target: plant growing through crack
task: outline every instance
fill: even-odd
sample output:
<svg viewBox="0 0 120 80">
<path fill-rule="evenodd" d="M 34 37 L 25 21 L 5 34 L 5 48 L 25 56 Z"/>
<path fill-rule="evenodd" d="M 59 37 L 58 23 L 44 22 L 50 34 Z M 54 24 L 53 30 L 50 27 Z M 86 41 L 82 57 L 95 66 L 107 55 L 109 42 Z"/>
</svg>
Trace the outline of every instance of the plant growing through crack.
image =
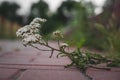
<svg viewBox="0 0 120 80">
<path fill-rule="evenodd" d="M 58 58 L 59 56 L 63 57 L 65 56 L 69 57 L 69 58 L 72 62 L 72 63 L 65 66 L 66 68 L 68 67 L 75 66 L 81 70 L 84 74 L 84 75 L 88 77 L 89 79 L 93 79 L 88 76 L 87 76 L 86 71 L 88 67 L 90 67 L 100 69 L 110 70 L 110 68 L 103 67 L 99 67 L 95 66 L 95 65 L 103 63 L 106 63 L 107 67 L 108 66 L 114 65 L 114 63 L 120 63 L 120 60 L 119 59 L 117 60 L 108 59 L 107 57 L 97 54 L 93 54 L 89 52 L 82 52 L 78 47 L 75 51 L 71 52 L 65 49 L 69 48 L 69 45 L 66 43 L 62 43 L 60 40 L 64 37 L 61 31 L 58 30 L 58 31 L 53 32 L 53 36 L 57 41 L 58 48 L 55 48 L 50 45 L 48 41 L 49 40 L 44 40 L 44 36 L 40 33 L 41 24 L 47 21 L 46 19 L 39 18 L 35 18 L 30 24 L 23 27 L 19 29 L 18 30 L 16 33 L 17 36 L 21 38 L 22 38 L 23 45 L 26 47 L 26 46 L 30 46 L 39 50 L 46 51 L 50 51 L 51 52 L 50 57 L 51 58 L 55 50 L 56 52 L 57 50 L 58 54 L 56 57 Z M 39 45 L 47 47 L 47 50 L 45 49 L 41 49 L 34 44 L 39 44 Z M 119 66 L 120 66 L 120 64 L 116 65 Z"/>
</svg>

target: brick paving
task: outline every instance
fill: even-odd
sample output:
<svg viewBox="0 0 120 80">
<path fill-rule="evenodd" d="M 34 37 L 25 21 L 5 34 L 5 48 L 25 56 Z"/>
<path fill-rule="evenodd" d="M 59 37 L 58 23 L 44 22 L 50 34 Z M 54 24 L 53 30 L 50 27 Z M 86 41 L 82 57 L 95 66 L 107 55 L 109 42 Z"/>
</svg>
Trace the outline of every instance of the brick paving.
<svg viewBox="0 0 120 80">
<path fill-rule="evenodd" d="M 39 51 L 30 47 L 26 47 L 22 46 L 22 44 L 18 41 L 0 41 L 0 45 L 1 49 L 0 52 L 0 80 L 87 80 L 87 78 L 77 69 L 73 67 L 71 68 L 66 69 L 65 70 L 64 65 L 71 63 L 71 61 L 66 57 L 60 58 L 56 58 L 57 52 L 54 54 L 52 58 L 49 58 L 49 52 L 47 52 Z M 93 78 L 93 80 L 120 80 L 120 68 L 112 68 L 112 70 L 111 71 L 99 70 L 90 68 L 87 70 L 87 74 Z M 56 47 L 55 43 L 53 42 L 50 43 L 50 44 Z"/>
<path fill-rule="evenodd" d="M 93 69 L 89 69 L 87 72 L 89 75 L 90 76 L 93 78 L 95 79 L 93 80 L 120 80 L 120 71 L 119 70 L 117 71 L 111 71 L 113 70 L 109 71 L 103 70 Z"/>
<path fill-rule="evenodd" d="M 12 80 L 12 77 L 20 70 L 16 69 L 10 69 L 4 68 L 0 68 L 0 80 Z"/>
</svg>

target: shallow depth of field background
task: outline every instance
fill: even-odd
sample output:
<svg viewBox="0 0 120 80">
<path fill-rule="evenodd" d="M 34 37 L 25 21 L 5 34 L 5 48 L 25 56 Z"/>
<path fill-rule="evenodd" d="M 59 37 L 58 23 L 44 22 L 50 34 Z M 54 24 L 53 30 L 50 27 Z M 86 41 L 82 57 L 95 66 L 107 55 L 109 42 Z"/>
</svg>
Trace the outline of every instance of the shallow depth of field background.
<svg viewBox="0 0 120 80">
<path fill-rule="evenodd" d="M 120 0 L 60 0 L 55 0 L 55 3 L 54 0 L 28 0 L 1 0 L 0 3 L 0 40 L 17 40 L 15 32 L 21 27 L 27 24 L 28 24 L 36 17 L 46 18 L 47 22 L 46 23 L 42 25 L 41 31 L 43 34 L 45 36 L 51 40 L 51 37 L 48 36 L 54 31 L 58 29 L 62 31 L 64 33 L 65 39 L 69 44 L 73 46 L 75 45 L 78 47 L 84 47 L 88 49 L 97 50 L 101 52 L 101 51 L 108 54 L 110 56 L 114 58 L 119 57 L 120 57 Z M 21 4 L 25 3 L 24 4 L 24 5 Z"/>
</svg>

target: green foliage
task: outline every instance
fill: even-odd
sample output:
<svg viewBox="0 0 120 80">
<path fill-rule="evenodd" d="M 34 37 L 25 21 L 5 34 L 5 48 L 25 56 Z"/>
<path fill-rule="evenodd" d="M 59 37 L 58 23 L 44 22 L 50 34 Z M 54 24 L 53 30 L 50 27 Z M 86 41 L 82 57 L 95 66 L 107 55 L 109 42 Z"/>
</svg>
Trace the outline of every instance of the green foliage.
<svg viewBox="0 0 120 80">
<path fill-rule="evenodd" d="M 44 24 L 42 28 L 42 32 L 45 34 L 48 34 L 53 31 L 61 27 L 62 28 L 66 26 L 67 24 L 71 19 L 71 14 L 72 10 L 76 9 L 75 8 L 75 5 L 78 3 L 74 1 L 69 0 L 71 1 L 67 0 L 69 1 L 64 1 L 61 5 L 57 10 L 57 12 L 52 15 L 48 20 L 46 23 L 47 24 Z"/>
<path fill-rule="evenodd" d="M 19 15 L 18 16 L 17 11 L 20 7 L 18 4 L 14 3 L 10 3 L 6 1 L 5 1 L 1 3 L 0 6 L 0 16 L 2 16 L 4 18 L 8 19 L 12 21 L 19 22 L 17 23 L 22 24 L 23 23 L 22 18 L 23 17 Z"/>
<path fill-rule="evenodd" d="M 107 26 L 101 25 L 103 24 L 97 24 L 99 23 L 95 24 L 95 28 L 101 33 L 101 36 L 103 36 L 104 43 L 107 45 L 101 46 L 104 50 L 106 50 L 111 54 L 118 55 L 120 58 L 120 36 L 119 38 L 120 31 L 118 28 L 117 30 L 116 20 L 115 22 L 115 17 L 111 16 L 113 17 L 109 19 L 109 22 Z"/>
<path fill-rule="evenodd" d="M 35 3 L 31 6 L 31 11 L 29 16 L 28 17 L 28 22 L 26 23 L 28 23 L 36 17 L 39 17 L 48 19 L 48 14 L 47 14 L 49 10 L 49 9 L 48 5 L 45 1 L 41 0 L 39 2 Z"/>
<path fill-rule="evenodd" d="M 76 41 L 76 46 L 80 48 L 84 45 L 85 41 L 84 37 L 83 39 L 82 37 L 77 43 Z"/>
<path fill-rule="evenodd" d="M 78 2 L 75 6 L 73 10 L 72 9 L 73 16 L 71 20 L 69 22 L 67 26 L 69 27 L 66 28 L 66 32 L 68 32 L 67 37 L 67 38 L 65 39 L 70 40 L 70 44 L 73 44 L 80 48 L 81 47 L 85 44 L 86 40 L 86 38 L 88 35 L 88 31 L 89 29 L 87 21 L 87 16 L 86 9 L 82 4 L 81 2 Z"/>
<path fill-rule="evenodd" d="M 44 24 L 43 23 L 43 27 L 41 29 L 42 33 L 46 35 L 57 29 L 62 26 L 64 25 L 58 20 L 58 19 L 56 15 L 53 15 L 53 16 L 49 18 L 47 22 Z"/>
<path fill-rule="evenodd" d="M 4 31 L 3 33 L 4 29 L 3 26 L 0 25 L 0 38 L 3 38 L 5 36 L 3 35 Z"/>
<path fill-rule="evenodd" d="M 95 65 L 99 64 L 106 63 L 107 66 L 112 67 L 120 67 L 120 59 L 110 59 L 107 57 L 103 56 L 99 54 L 95 54 L 90 52 L 81 52 L 79 48 L 77 50 L 71 53 L 67 54 L 63 52 L 64 53 L 59 53 L 57 56 L 57 57 L 60 56 L 62 57 L 67 56 L 71 59 L 72 63 L 65 66 L 67 68 L 68 67 L 75 66 L 81 70 L 82 71 L 87 71 L 85 70 L 89 67 L 93 67 L 93 65 L 95 69 L 96 68 L 98 67 L 95 67 Z M 105 69 L 103 68 L 99 68 L 100 69 Z"/>
<path fill-rule="evenodd" d="M 108 64 L 107 65 L 107 66 L 112 67 L 120 67 L 120 59 L 115 59 L 114 61 Z"/>
</svg>

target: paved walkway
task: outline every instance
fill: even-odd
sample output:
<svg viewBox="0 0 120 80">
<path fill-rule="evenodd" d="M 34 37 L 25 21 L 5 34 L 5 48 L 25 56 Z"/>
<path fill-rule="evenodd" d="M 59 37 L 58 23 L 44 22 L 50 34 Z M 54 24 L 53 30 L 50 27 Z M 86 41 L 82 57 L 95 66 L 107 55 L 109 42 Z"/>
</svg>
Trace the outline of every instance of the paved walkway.
<svg viewBox="0 0 120 80">
<path fill-rule="evenodd" d="M 54 54 L 52 58 L 49 58 L 50 55 L 49 52 L 47 52 L 39 51 L 30 47 L 23 47 L 21 43 L 18 41 L 0 41 L 0 80 L 87 80 L 80 71 L 75 68 L 64 69 L 64 65 L 71 63 L 71 62 L 67 57 L 57 58 L 56 59 L 57 52 Z M 112 70 L 111 71 L 99 70 L 90 68 L 87 70 L 87 74 L 92 77 L 93 77 L 93 80 L 120 80 L 120 68 L 112 68 Z M 53 41 L 52 43 L 51 41 L 51 45 L 56 46 Z"/>
</svg>

